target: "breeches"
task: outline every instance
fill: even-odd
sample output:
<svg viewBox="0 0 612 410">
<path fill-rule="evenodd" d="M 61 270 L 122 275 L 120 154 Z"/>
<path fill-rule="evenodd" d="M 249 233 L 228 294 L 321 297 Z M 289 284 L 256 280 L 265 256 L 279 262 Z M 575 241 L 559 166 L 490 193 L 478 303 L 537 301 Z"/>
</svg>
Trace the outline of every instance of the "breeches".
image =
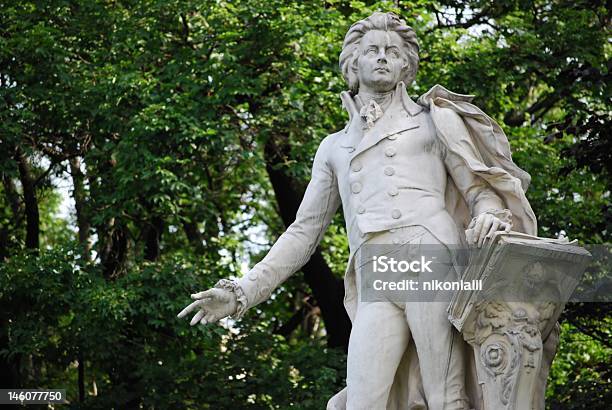
<svg viewBox="0 0 612 410">
<path fill-rule="evenodd" d="M 370 302 L 362 300 L 361 289 L 361 269 L 358 265 L 356 270 L 359 301 L 349 341 L 347 372 L 347 410 L 370 410 L 385 409 L 398 366 L 412 338 L 416 348 L 427 406 L 428 410 L 458 410 L 467 408 L 464 384 L 463 360 L 460 337 L 447 318 L 447 302 L 406 302 L 396 301 Z M 396 244 L 404 251 L 409 247 L 417 253 L 423 244 L 440 245 L 436 238 L 422 227 L 407 227 L 376 235 L 367 243 Z M 434 272 L 433 276 L 448 277 L 448 268 L 452 269 L 451 263 L 437 265 L 439 269 L 446 269 L 446 272 Z M 451 261 L 450 254 L 446 254 L 449 262 Z M 360 261 L 360 255 L 355 259 Z"/>
</svg>

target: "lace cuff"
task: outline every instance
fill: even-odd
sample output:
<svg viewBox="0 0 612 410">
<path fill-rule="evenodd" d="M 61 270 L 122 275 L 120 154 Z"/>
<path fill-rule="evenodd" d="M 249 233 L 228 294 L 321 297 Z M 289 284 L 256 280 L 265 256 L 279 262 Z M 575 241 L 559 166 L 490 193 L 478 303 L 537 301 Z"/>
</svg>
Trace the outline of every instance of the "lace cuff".
<svg viewBox="0 0 612 410">
<path fill-rule="evenodd" d="M 244 291 L 236 281 L 225 279 L 221 279 L 216 283 L 214 287 L 230 291 L 236 296 L 237 304 L 237 312 L 230 316 L 235 320 L 242 318 L 246 312 L 247 308 L 247 299 Z"/>
<path fill-rule="evenodd" d="M 508 209 L 488 209 L 475 217 L 470 221 L 469 227 L 473 227 L 475 225 L 477 217 L 483 214 L 489 214 L 494 216 L 503 222 L 512 225 L 512 212 Z"/>
</svg>

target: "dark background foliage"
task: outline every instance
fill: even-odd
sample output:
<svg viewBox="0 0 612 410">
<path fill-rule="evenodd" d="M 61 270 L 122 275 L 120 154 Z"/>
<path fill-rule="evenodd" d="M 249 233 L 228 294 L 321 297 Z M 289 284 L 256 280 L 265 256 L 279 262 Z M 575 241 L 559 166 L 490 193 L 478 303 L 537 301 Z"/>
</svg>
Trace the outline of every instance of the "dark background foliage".
<svg viewBox="0 0 612 410">
<path fill-rule="evenodd" d="M 498 121 L 507 132 L 517 163 L 534 177 L 528 196 L 539 219 L 539 235 L 553 237 L 563 233 L 584 243 L 599 244 L 610 242 L 610 171 L 611 158 L 609 68 L 610 13 L 606 2 L 564 0 L 442 1 L 422 0 L 389 2 L 245 0 L 231 1 L 189 0 L 89 1 L 45 0 L 0 3 L 0 387 L 67 388 L 71 408 L 292 408 L 319 409 L 343 385 L 345 352 L 350 326 L 342 305 L 342 275 L 348 251 L 342 218 L 339 214 L 309 264 L 237 324 L 192 328 L 175 318 L 191 292 L 211 286 L 220 278 L 239 274 L 259 259 L 295 215 L 319 140 L 342 127 L 347 119 L 337 95 L 346 88 L 336 66 L 342 39 L 351 23 L 377 10 L 396 10 L 418 31 L 421 45 L 421 69 L 409 93 L 415 98 L 437 82 L 456 92 L 476 94 L 475 102 Z M 562 319 L 562 342 L 550 376 L 547 394 L 550 409 L 610 408 L 610 320 L 609 304 L 569 304 Z"/>
</svg>

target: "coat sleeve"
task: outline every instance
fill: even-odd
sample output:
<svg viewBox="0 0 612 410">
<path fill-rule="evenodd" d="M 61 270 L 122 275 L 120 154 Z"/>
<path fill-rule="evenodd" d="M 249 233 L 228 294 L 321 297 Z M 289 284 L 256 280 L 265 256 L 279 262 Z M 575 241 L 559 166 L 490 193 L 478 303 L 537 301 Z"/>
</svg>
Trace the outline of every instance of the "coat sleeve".
<svg viewBox="0 0 612 410">
<path fill-rule="evenodd" d="M 465 152 L 463 156 L 456 152 L 446 149 L 444 151 L 444 160 L 446 168 L 454 183 L 467 205 L 471 215 L 475 217 L 483 213 L 491 213 L 507 222 L 511 222 L 511 215 L 510 211 L 506 209 L 504 202 L 487 181 L 472 171 L 466 163 L 463 158 L 468 155 L 474 157 L 478 157 L 479 153 L 470 143 L 469 132 L 464 123 L 457 113 L 449 109 L 442 109 L 442 112 L 438 114 L 443 117 L 446 124 L 446 128 L 454 133 L 453 139 L 463 142 L 457 145 Z"/>
<path fill-rule="evenodd" d="M 238 296 L 239 309 L 235 317 L 241 317 L 246 310 L 264 301 L 270 297 L 272 291 L 299 269 L 308 262 L 322 238 L 341 202 L 336 177 L 333 170 L 328 161 L 330 146 L 330 136 L 323 140 L 318 149 L 313 162 L 311 181 L 308 185 L 294 221 L 278 239 L 265 257 L 249 271 L 246 275 L 235 282 L 235 292 Z"/>
</svg>

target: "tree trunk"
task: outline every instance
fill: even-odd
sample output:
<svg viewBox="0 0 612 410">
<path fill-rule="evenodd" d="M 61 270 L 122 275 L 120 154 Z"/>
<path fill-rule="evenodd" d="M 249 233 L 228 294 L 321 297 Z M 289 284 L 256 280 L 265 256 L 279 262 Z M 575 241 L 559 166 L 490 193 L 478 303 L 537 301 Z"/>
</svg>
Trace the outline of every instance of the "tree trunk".
<svg viewBox="0 0 612 410">
<path fill-rule="evenodd" d="M 2 179 L 5 197 L 7 202 L 10 206 L 13 217 L 11 222 L 8 222 L 0 228 L 0 263 L 9 256 L 11 245 L 10 234 L 12 229 L 18 229 L 20 224 L 21 217 L 19 196 L 13 181 L 8 175 L 4 175 Z"/>
<path fill-rule="evenodd" d="M 85 364 L 84 359 L 82 353 L 77 354 L 78 360 L 78 386 L 79 398 L 79 402 L 84 402 L 85 398 L 85 381 L 84 368 Z"/>
<path fill-rule="evenodd" d="M 310 307 L 305 302 L 293 315 L 293 316 L 274 331 L 275 334 L 281 335 L 288 338 L 293 331 L 299 327 L 307 316 L 309 312 Z"/>
<path fill-rule="evenodd" d="M 144 256 L 145 260 L 154 261 L 160 256 L 160 246 L 161 238 L 163 231 L 164 222 L 162 218 L 158 216 L 154 216 L 149 223 L 145 229 L 145 243 Z"/>
<path fill-rule="evenodd" d="M 6 198 L 11 208 L 12 214 L 13 212 L 14 221 L 20 221 L 21 206 L 18 193 L 14 182 L 12 178 L 7 175 L 3 175 L 3 185 L 5 193 Z M 17 223 L 14 224 L 17 225 Z"/>
<path fill-rule="evenodd" d="M 18 388 L 20 385 L 20 359 L 21 355 L 18 354 L 11 357 L 7 355 L 0 355 L 0 388 Z M 12 211 L 13 216 L 12 229 L 19 229 L 21 218 L 21 209 L 18 192 L 13 181 L 8 175 L 3 175 L 3 181 L 4 193 Z M 10 240 L 10 223 L 0 229 L 0 265 L 4 259 L 9 256 Z M 9 329 L 10 323 L 8 318 L 4 314 L 0 319 L 0 350 L 9 350 Z M 6 312 L 10 311 L 9 306 L 4 306 L 0 304 L 0 312 Z"/>
<path fill-rule="evenodd" d="M 85 176 L 81 170 L 81 163 L 78 157 L 70 159 L 70 171 L 73 183 L 73 198 L 75 202 L 75 206 L 78 230 L 78 238 L 83 250 L 83 256 L 86 261 L 90 261 L 90 250 L 91 246 L 89 241 L 90 233 L 90 223 L 87 215 L 86 214 L 86 207 L 87 195 L 84 183 Z"/>
<path fill-rule="evenodd" d="M 20 388 L 20 374 L 19 370 L 20 366 L 21 354 L 16 354 L 11 357 L 7 355 L 0 355 L 0 381 L 0 388 L 6 389 L 11 388 Z M 10 324 L 8 318 L 2 317 L 0 320 L 0 349 L 9 349 L 9 328 Z M 3 310 L 1 305 L 0 309 L 5 312 L 9 310 L 8 308 Z"/>
<path fill-rule="evenodd" d="M 22 185 L 25 208 L 26 226 L 26 248 L 34 250 L 39 250 L 40 221 L 38 205 L 35 189 L 35 179 L 32 174 L 30 165 L 27 159 L 20 149 L 17 149 L 15 156 L 19 168 L 20 180 Z"/>
<path fill-rule="evenodd" d="M 106 231 L 104 240 L 100 251 L 101 263 L 103 267 L 103 274 L 106 279 L 110 279 L 116 277 L 120 272 L 127 256 L 128 246 L 126 227 L 121 224 L 116 223 L 114 218 L 104 228 Z"/>
<path fill-rule="evenodd" d="M 345 310 L 343 302 L 344 294 L 343 281 L 335 276 L 325 261 L 318 248 L 307 263 L 302 269 L 305 281 L 310 287 L 321 311 L 328 339 L 328 347 L 341 347 L 347 350 L 351 326 L 350 320 Z M 284 156 L 281 149 L 274 142 L 271 137 L 266 144 L 264 150 L 267 171 L 274 191 L 282 219 L 286 227 L 294 221 L 304 192 L 299 193 L 293 188 L 294 182 L 275 166 L 281 163 Z"/>
<path fill-rule="evenodd" d="M 200 232 L 196 223 L 192 222 L 185 221 L 183 224 L 183 228 L 187 238 L 189 242 L 197 254 L 200 255 L 204 252 L 203 238 Z"/>
<path fill-rule="evenodd" d="M 78 239 L 82 249 L 82 255 L 85 261 L 90 261 L 90 244 L 89 240 L 90 232 L 90 224 L 85 209 L 87 196 L 84 184 L 85 177 L 81 169 L 81 163 L 78 157 L 74 157 L 69 160 L 70 168 L 70 173 L 72 177 L 73 185 L 73 198 L 75 202 L 75 206 L 78 230 Z M 78 376 L 77 381 L 79 397 L 79 402 L 84 402 L 85 398 L 85 363 L 83 355 L 80 351 L 77 356 L 77 364 Z"/>
</svg>

